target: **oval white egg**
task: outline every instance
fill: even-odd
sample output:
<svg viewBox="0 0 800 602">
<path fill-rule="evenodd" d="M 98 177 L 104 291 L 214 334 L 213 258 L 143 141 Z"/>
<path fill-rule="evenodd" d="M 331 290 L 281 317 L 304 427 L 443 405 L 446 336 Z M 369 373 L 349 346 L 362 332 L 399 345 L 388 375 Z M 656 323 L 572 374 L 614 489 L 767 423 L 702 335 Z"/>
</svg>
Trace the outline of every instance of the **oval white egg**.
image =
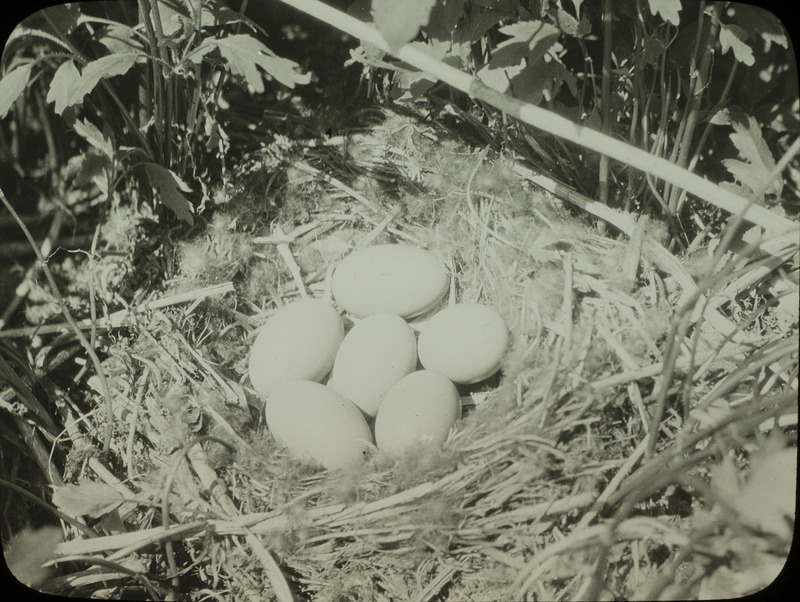
<svg viewBox="0 0 800 602">
<path fill-rule="evenodd" d="M 433 448 L 440 448 L 446 439 L 452 427 L 461 416 L 461 404 L 459 394 L 452 382 L 440 374 L 425 370 L 411 373 L 399 381 L 386 395 L 378 411 L 374 427 L 376 444 L 378 448 L 391 454 L 399 454 L 416 446 L 429 446 Z"/>
<path fill-rule="evenodd" d="M 422 249 L 402 244 L 386 244 L 367 247 L 347 256 L 334 271 L 331 284 L 334 297 L 338 304 L 353 315 L 361 317 L 376 313 L 393 313 L 405 318 L 417 316 L 434 307 L 445 295 L 449 286 L 449 277 L 443 266 L 434 255 Z"/>
<path fill-rule="evenodd" d="M 292 302 L 275 311 L 260 330 L 251 348 L 248 367 L 250 379 L 255 390 L 265 397 L 279 383 L 292 380 L 321 380 L 330 372 L 338 349 L 344 337 L 344 324 L 332 304 L 317 299 L 307 298 Z"/>
<path fill-rule="evenodd" d="M 372 435 L 364 417 L 355 405 L 331 389 L 317 382 L 299 380 L 281 383 L 272 390 L 265 405 L 265 417 L 268 428 L 277 442 L 286 447 L 299 457 L 316 462 L 327 468 L 343 468 L 363 461 L 372 445 Z"/>
<path fill-rule="evenodd" d="M 416 336 L 404 319 L 394 314 L 381 313 L 371 315 L 363 319 L 346 334 L 336 356 L 328 386 L 350 400 L 369 416 L 374 417 L 387 392 L 402 378 L 416 369 L 417 363 Z"/>
<path fill-rule="evenodd" d="M 438 372 L 454 382 L 461 384 L 471 384 L 487 378 L 499 370 L 501 359 L 508 345 L 508 331 L 503 319 L 493 308 L 475 303 L 464 303 L 447 307 L 433 316 L 423 327 L 419 336 L 418 347 L 419 359 L 424 368 Z"/>
</svg>

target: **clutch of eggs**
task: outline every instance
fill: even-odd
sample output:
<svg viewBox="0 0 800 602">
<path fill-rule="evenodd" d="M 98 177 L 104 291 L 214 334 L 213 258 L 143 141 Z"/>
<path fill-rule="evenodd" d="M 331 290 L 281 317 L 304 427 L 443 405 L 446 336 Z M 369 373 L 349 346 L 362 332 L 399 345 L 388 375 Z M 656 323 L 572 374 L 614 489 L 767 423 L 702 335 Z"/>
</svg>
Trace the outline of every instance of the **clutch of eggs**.
<svg viewBox="0 0 800 602">
<path fill-rule="evenodd" d="M 502 317 L 489 307 L 470 302 L 444 308 L 422 325 L 418 341 L 404 318 L 420 316 L 436 308 L 449 289 L 449 277 L 442 264 L 431 253 L 408 245 L 388 244 L 368 247 L 352 253 L 337 266 L 332 277 L 332 292 L 339 307 L 360 319 L 345 337 L 343 321 L 332 304 L 318 299 L 300 299 L 277 309 L 260 330 L 251 349 L 248 370 L 254 389 L 266 398 L 265 420 L 276 441 L 297 455 L 332 469 L 359 463 L 373 446 L 372 419 L 377 448 L 394 455 L 416 447 L 440 448 L 461 414 L 460 396 L 454 384 L 472 384 L 497 373 L 508 342 L 508 332 Z M 328 386 L 320 384 L 330 372 Z"/>
</svg>

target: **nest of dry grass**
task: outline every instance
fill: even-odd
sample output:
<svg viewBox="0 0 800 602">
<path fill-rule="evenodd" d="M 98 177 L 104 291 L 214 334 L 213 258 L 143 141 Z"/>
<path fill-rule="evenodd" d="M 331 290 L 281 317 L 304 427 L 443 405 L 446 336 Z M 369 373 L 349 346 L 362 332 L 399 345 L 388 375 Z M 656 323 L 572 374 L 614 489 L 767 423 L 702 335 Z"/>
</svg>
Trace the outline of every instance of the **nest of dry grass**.
<svg viewBox="0 0 800 602">
<path fill-rule="evenodd" d="M 746 509 L 722 502 L 735 486 L 745 497 L 757 475 L 749 460 L 758 452 L 767 464 L 796 441 L 798 321 L 774 300 L 766 311 L 746 307 L 752 288 L 713 304 L 688 285 L 686 263 L 661 248 L 659 224 L 625 216 L 604 236 L 594 233 L 590 218 L 595 208 L 577 195 L 556 197 L 531 182 L 533 172 L 509 158 L 474 151 L 411 118 L 388 114 L 365 133 L 302 148 L 280 140 L 250 157 L 223 191 L 206 229 L 173 250 L 168 290 L 138 299 L 135 307 L 94 321 L 109 391 L 93 375 L 77 396 L 56 379 L 45 380 L 59 413 L 54 420 L 42 408 L 35 430 L 26 419 L 43 375 L 23 374 L 6 389 L 23 400 L 16 426 L 4 426 L 4 439 L 19 442 L 28 433 L 35 463 L 57 488 L 51 504 L 43 488 L 36 504 L 59 516 L 68 535 L 49 560 L 59 571 L 31 578 L 43 591 L 78 596 L 214 599 L 342 600 L 623 599 L 739 594 L 763 587 L 775 577 L 791 543 L 791 526 L 755 524 Z M 365 466 L 347 471 L 327 471 L 299 462 L 273 443 L 263 422 L 262 401 L 248 386 L 245 361 L 254 330 L 279 305 L 300 295 L 326 296 L 331 265 L 356 247 L 394 241 L 422 245 L 442 259 L 453 274 L 451 297 L 493 305 L 505 318 L 513 335 L 500 377 L 460 391 L 466 413 L 441 452 L 392 459 L 376 453 Z M 5 352 L 0 368 L 20 375 L 26 360 Z M 60 345 L 52 341 L 38 352 L 52 371 Z M 97 451 L 113 414 L 111 446 L 105 456 Z M 742 271 L 702 293 L 723 291 Z M 706 301 L 706 320 L 695 312 L 698 299 Z M 765 282 L 757 293 L 769 302 L 770 285 Z M 74 344 L 61 351 L 69 361 L 78 350 Z M 114 284 L 114 263 L 106 268 L 110 290 Z M 130 239 L 118 244 L 134 254 Z"/>
</svg>

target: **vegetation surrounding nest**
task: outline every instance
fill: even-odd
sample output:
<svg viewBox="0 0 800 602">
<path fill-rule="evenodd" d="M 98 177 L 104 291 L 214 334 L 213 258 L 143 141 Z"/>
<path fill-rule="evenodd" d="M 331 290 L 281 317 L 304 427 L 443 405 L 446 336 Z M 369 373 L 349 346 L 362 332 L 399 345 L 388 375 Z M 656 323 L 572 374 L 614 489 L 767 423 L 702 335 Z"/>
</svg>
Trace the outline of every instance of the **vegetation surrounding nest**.
<svg viewBox="0 0 800 602">
<path fill-rule="evenodd" d="M 696 198 L 676 209 L 663 185 L 614 165 L 617 190 L 587 190 L 600 167 L 586 150 L 508 121 L 490 107 L 432 86 L 368 46 L 353 49 L 351 60 L 362 60 L 362 93 L 352 102 L 353 112 L 330 108 L 323 92 L 354 76 L 307 40 L 308 88 L 302 70 L 282 63 L 271 66 L 298 88 L 288 91 L 275 85 L 258 98 L 271 109 L 252 116 L 253 73 L 219 67 L 233 59 L 207 51 L 212 65 L 244 85 L 222 95 L 225 84 L 200 70 L 202 81 L 174 72 L 176 85 L 198 85 L 206 113 L 199 112 L 197 135 L 147 163 L 170 156 L 175 178 L 193 182 L 194 196 L 147 170 L 122 139 L 125 131 L 56 132 L 66 147 L 101 164 L 118 186 L 103 196 L 103 182 L 84 162 L 75 180 L 58 180 L 76 232 L 88 237 L 73 253 L 53 253 L 44 272 L 17 255 L 28 289 L 19 301 L 23 314 L 6 305 L 0 330 L 4 514 L 1 528 L 7 560 L 17 577 L 47 592 L 76 596 L 186 598 L 187 599 L 478 600 L 478 599 L 649 599 L 739 596 L 767 586 L 779 574 L 792 540 L 797 411 L 797 308 L 783 299 L 797 293 L 797 243 L 776 263 L 746 246 L 759 234 L 720 219 L 719 209 Z M 456 299 L 493 305 L 505 318 L 512 336 L 501 374 L 477 385 L 459 387 L 465 414 L 440 452 L 414 450 L 396 459 L 377 451 L 363 466 L 331 472 L 297 459 L 273 441 L 263 421 L 263 400 L 249 386 L 246 361 L 255 330 L 278 307 L 303 295 L 328 297 L 330 266 L 356 248 L 384 242 L 406 242 L 428 249 L 448 266 Z M 553 81 L 537 90 L 523 87 L 551 109 L 566 112 L 558 87 L 569 90 L 575 76 L 565 70 L 590 40 L 570 31 L 568 3 L 542 3 L 541 14 L 533 16 L 523 4 L 475 36 L 472 52 L 445 57 L 489 80 L 505 38 L 517 39 L 531 23 L 542 24 L 548 38 Z M 38 111 L 35 81 L 6 108 L 4 154 L 59 122 Z M 800 172 L 781 129 L 769 130 L 771 149 L 786 149 L 782 195 L 763 192 L 762 206 L 796 226 L 796 201 L 789 190 Z M 203 40 L 229 40 L 236 26 L 260 39 L 260 28 L 212 2 L 216 21 L 192 37 L 192 21 L 182 20 L 187 49 Z M 745 130 L 735 128 L 734 150 L 752 150 L 726 164 L 697 150 L 708 175 L 751 173 L 744 168 L 771 151 L 764 138 L 742 142 Z M 691 30 L 644 11 L 620 16 L 658 51 L 655 34 Z M 24 52 L 11 44 L 11 56 L 47 56 L 55 35 L 32 37 Z M 594 80 L 583 74 L 585 121 L 600 120 Z M 327 33 L 327 43 L 342 44 L 332 28 L 302 23 L 285 25 L 292 41 L 303 39 L 304 27 Z M 170 108 L 155 106 L 142 134 L 152 143 Z M 415 44 L 437 48 L 435 16 Z M 712 9 L 695 18 L 736 31 Z M 744 194 L 756 193 L 760 179 L 728 183 Z M 26 190 L 30 183 L 2 175 L 3 190 Z M 621 123 L 631 93 L 615 89 Z M 554 177 L 607 200 L 601 207 Z M 478 17 L 462 3 L 459 25 Z M 63 220 L 51 193 L 41 202 Z M 587 23 L 600 23 L 594 7 L 583 9 Z M 757 61 L 782 66 L 772 54 L 758 54 Z M 16 158 L 18 170 L 31 169 L 32 158 Z M 182 16 L 181 3 L 157 3 Z M 19 213 L 22 196 L 3 204 Z M 26 116 L 40 125 L 19 130 Z M 146 14 L 157 2 L 140 0 Z M 729 36 L 730 52 L 744 52 Z"/>
</svg>

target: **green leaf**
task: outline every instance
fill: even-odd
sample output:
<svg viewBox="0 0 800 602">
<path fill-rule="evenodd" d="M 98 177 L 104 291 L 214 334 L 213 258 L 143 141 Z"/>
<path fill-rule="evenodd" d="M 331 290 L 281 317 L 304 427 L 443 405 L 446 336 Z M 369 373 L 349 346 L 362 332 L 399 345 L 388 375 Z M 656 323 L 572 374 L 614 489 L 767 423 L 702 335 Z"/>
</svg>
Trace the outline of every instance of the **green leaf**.
<svg viewBox="0 0 800 602">
<path fill-rule="evenodd" d="M 549 13 L 558 29 L 568 35 L 575 37 L 580 37 L 578 20 L 566 11 L 560 6 L 551 6 Z"/>
<path fill-rule="evenodd" d="M 299 84 L 307 84 L 310 80 L 310 74 L 302 74 L 297 71 L 299 65 L 293 61 L 277 56 L 259 41 L 249 35 L 243 34 L 238 34 L 219 39 L 207 39 L 186 58 L 192 62 L 199 62 L 201 58 L 216 49 L 227 63 L 234 74 L 243 77 L 256 93 L 263 93 L 265 88 L 259 67 L 268 75 L 289 88 Z"/>
<path fill-rule="evenodd" d="M 767 178 L 776 165 L 768 146 L 762 135 L 760 127 L 754 117 L 730 112 L 715 115 L 714 122 L 721 122 L 727 117 L 734 130 L 730 138 L 740 155 L 745 161 L 734 159 L 728 159 L 721 161 L 728 171 L 742 184 L 754 191 L 760 190 L 769 183 L 765 191 L 780 196 L 783 188 L 783 181 L 781 177 L 777 177 L 771 182 L 767 182 Z"/>
<path fill-rule="evenodd" d="M 145 174 L 151 186 L 156 189 L 162 203 L 174 212 L 178 218 L 189 223 L 193 223 L 193 207 L 182 193 L 192 191 L 173 171 L 155 163 L 144 163 Z"/>
<path fill-rule="evenodd" d="M 242 24 L 253 31 L 257 31 L 257 26 L 249 19 L 240 13 L 225 6 L 220 3 L 205 2 L 202 7 L 201 12 L 201 27 L 213 27 L 232 24 Z"/>
<path fill-rule="evenodd" d="M 478 40 L 487 32 L 498 23 L 503 20 L 512 16 L 510 12 L 507 13 L 495 6 L 490 9 L 484 6 L 480 6 L 473 5 L 469 18 L 465 26 L 457 29 L 454 35 L 454 42 L 459 43 L 472 43 Z"/>
<path fill-rule="evenodd" d="M 755 62 L 752 50 L 749 45 L 745 42 L 748 36 L 747 32 L 742 28 L 737 25 L 731 25 L 720 23 L 719 38 L 723 54 L 727 53 L 728 50 L 732 50 L 736 60 L 748 66 L 752 66 Z"/>
<path fill-rule="evenodd" d="M 0 80 L 0 118 L 4 118 L 14 103 L 24 91 L 29 81 L 33 64 L 28 63 L 14 69 Z"/>
<path fill-rule="evenodd" d="M 132 51 L 139 51 L 144 52 L 144 46 L 142 40 L 136 36 L 133 29 L 127 26 L 120 24 L 114 24 L 106 27 L 98 40 L 105 47 L 113 54 L 120 54 Z"/>
<path fill-rule="evenodd" d="M 525 66 L 524 60 L 520 60 L 518 63 L 509 65 L 493 65 L 491 61 L 477 73 L 478 78 L 487 86 L 499 92 L 505 93 L 510 87 L 510 81 L 522 72 Z"/>
<path fill-rule="evenodd" d="M 552 101 L 564 82 L 568 85 L 573 95 L 577 97 L 577 90 L 575 77 L 559 62 L 555 60 L 549 60 L 531 64 L 521 71 L 518 76 L 512 78 L 511 85 L 514 97 L 532 104 L 538 105 L 543 98 L 548 101 Z"/>
<path fill-rule="evenodd" d="M 72 60 L 67 60 L 58 67 L 54 74 L 49 87 L 46 99 L 48 103 L 54 102 L 54 109 L 57 114 L 62 115 L 68 106 L 72 95 L 72 90 L 76 82 L 80 77 L 80 73 Z"/>
<path fill-rule="evenodd" d="M 414 39 L 418 34 L 420 27 L 428 24 L 435 0 L 372 0 L 372 13 L 374 24 L 392 49 L 396 50 Z"/>
<path fill-rule="evenodd" d="M 114 143 L 113 134 L 108 128 L 105 135 L 92 123 L 87 120 L 76 120 L 73 124 L 76 133 L 86 140 L 91 145 L 102 153 L 108 158 L 113 160 L 114 156 Z"/>
<path fill-rule="evenodd" d="M 107 171 L 111 166 L 110 162 L 108 158 L 93 151 L 89 151 L 75 156 L 75 177 L 71 184 L 75 188 L 81 188 L 93 182 L 105 196 L 108 191 L 108 184 Z"/>
<path fill-rule="evenodd" d="M 82 72 L 76 77 L 71 77 L 75 71 L 73 61 L 68 61 L 60 66 L 53 78 L 48 93 L 48 102 L 55 101 L 55 111 L 60 114 L 68 107 L 81 103 L 86 95 L 93 91 L 100 81 L 115 76 L 125 74 L 139 58 L 145 56 L 142 52 L 128 52 L 109 55 L 93 61 L 84 66 Z M 64 66 L 71 63 L 72 68 Z"/>
<path fill-rule="evenodd" d="M 680 0 L 648 0 L 649 9 L 652 15 L 659 15 L 665 20 L 675 26 L 678 26 L 680 22 L 680 18 L 679 14 L 682 8 Z"/>
<path fill-rule="evenodd" d="M 500 28 L 499 32 L 512 37 L 498 45 L 493 55 L 493 59 L 497 58 L 498 61 L 503 61 L 505 52 L 508 51 L 511 56 L 517 56 L 515 46 L 521 44 L 527 47 L 528 52 L 525 57 L 529 64 L 538 63 L 550 49 L 554 46 L 560 35 L 559 29 L 552 25 L 543 21 L 535 20 L 520 22 Z"/>
<path fill-rule="evenodd" d="M 69 484 L 55 488 L 51 501 L 63 512 L 73 517 L 77 517 L 85 515 L 96 518 L 118 507 L 124 500 L 121 494 L 110 486 L 104 483 L 82 480 L 79 485 Z"/>
<path fill-rule="evenodd" d="M 522 21 L 500 28 L 499 32 L 511 37 L 497 46 L 488 64 L 478 72 L 478 77 L 488 86 L 503 93 L 509 89 L 510 82 L 514 80 L 515 95 L 521 89 L 525 88 L 524 97 L 541 99 L 543 87 L 536 91 L 537 82 L 522 82 L 522 71 L 527 70 L 532 78 L 538 76 L 533 74 L 536 66 L 543 63 L 542 59 L 558 40 L 560 33 L 556 27 L 542 21 Z M 552 80 L 541 82 L 543 86 L 552 86 Z M 547 66 L 539 69 L 548 70 Z"/>
</svg>

